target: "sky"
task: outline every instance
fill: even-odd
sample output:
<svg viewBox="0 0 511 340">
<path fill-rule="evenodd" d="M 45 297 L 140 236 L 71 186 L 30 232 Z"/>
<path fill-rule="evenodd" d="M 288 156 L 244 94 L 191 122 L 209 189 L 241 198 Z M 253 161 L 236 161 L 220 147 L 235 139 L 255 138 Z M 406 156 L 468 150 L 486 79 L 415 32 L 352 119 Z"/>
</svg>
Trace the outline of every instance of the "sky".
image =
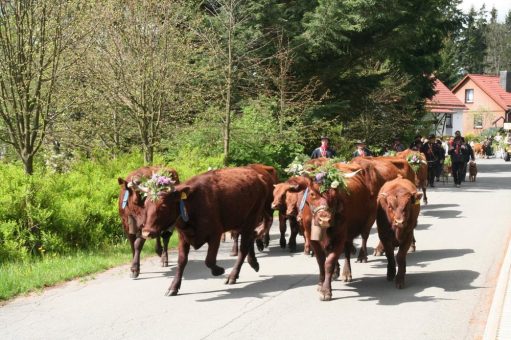
<svg viewBox="0 0 511 340">
<path fill-rule="evenodd" d="M 477 11 L 484 3 L 486 6 L 486 10 L 489 12 L 494 6 L 497 10 L 498 14 L 498 21 L 503 22 L 508 11 L 511 10 L 511 0 L 463 0 L 461 4 L 461 8 L 466 14 L 472 5 Z"/>
</svg>

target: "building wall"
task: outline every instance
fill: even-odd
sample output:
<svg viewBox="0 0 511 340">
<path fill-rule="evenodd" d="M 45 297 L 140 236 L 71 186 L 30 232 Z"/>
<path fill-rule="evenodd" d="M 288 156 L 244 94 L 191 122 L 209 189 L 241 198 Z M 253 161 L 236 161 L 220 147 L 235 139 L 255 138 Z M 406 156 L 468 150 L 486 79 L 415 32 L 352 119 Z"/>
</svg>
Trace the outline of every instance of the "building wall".
<svg viewBox="0 0 511 340">
<path fill-rule="evenodd" d="M 483 130 L 493 126 L 492 124 L 495 120 L 504 115 L 504 110 L 488 95 L 481 89 L 470 79 L 469 79 L 454 93 L 459 100 L 464 103 L 468 109 L 463 114 L 463 126 L 461 130 L 462 134 L 472 134 L 479 135 Z M 465 103 L 465 89 L 474 89 L 473 103 Z M 477 115 L 481 115 L 483 124 L 482 123 L 482 128 L 474 128 L 474 117 Z M 503 127 L 503 121 L 499 121 L 496 126 Z"/>
<path fill-rule="evenodd" d="M 453 136 L 455 131 L 460 131 L 462 135 L 465 135 L 464 120 L 463 122 L 464 116 L 464 110 L 460 110 L 453 113 L 452 126 L 453 126 L 451 131 L 452 131 L 450 135 Z"/>
</svg>

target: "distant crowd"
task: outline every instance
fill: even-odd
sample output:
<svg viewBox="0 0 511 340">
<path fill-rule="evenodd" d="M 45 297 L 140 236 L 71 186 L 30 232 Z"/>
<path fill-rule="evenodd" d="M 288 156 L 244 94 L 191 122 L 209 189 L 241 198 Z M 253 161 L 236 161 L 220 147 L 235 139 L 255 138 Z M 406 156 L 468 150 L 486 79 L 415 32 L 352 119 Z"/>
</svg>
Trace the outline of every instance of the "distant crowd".
<svg viewBox="0 0 511 340">
<path fill-rule="evenodd" d="M 438 182 L 442 173 L 446 171 L 450 172 L 454 180 L 454 185 L 459 188 L 466 177 L 469 162 L 475 162 L 475 156 L 473 144 L 467 143 L 461 135 L 460 131 L 456 131 L 454 136 L 452 136 L 447 140 L 438 138 L 433 134 L 429 135 L 427 139 L 420 135 L 416 136 L 413 142 L 409 145 L 408 149 L 421 152 L 425 155 L 428 166 L 428 184 L 431 188 L 435 186 L 435 180 Z M 396 137 L 393 141 L 392 145 L 383 149 L 380 153 L 376 154 L 371 151 L 363 140 L 357 140 L 355 143 L 355 150 L 352 154 L 353 158 L 358 157 L 383 156 L 390 156 L 407 149 L 400 139 Z M 310 158 L 315 158 L 324 157 L 331 158 L 335 157 L 335 152 L 329 145 L 329 138 L 325 136 L 321 136 L 321 146 L 315 149 Z M 492 148 L 493 138 L 489 137 L 483 142 L 482 146 L 483 154 L 487 157 L 492 156 Z"/>
</svg>

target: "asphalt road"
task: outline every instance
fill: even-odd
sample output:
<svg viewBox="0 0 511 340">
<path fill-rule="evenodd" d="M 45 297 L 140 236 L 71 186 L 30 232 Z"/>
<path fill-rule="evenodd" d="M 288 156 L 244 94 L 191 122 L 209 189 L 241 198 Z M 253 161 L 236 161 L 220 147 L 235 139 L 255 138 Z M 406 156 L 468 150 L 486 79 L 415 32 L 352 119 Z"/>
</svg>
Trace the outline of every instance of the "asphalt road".
<svg viewBox="0 0 511 340">
<path fill-rule="evenodd" d="M 273 233 L 270 248 L 258 254 L 260 270 L 257 274 L 245 263 L 238 284 L 231 286 L 224 285 L 225 277 L 212 277 L 204 264 L 205 248 L 191 252 L 192 257 L 186 269 L 180 295 L 173 297 L 163 297 L 175 271 L 176 254 L 172 251 L 170 268 L 160 268 L 156 257 L 143 261 L 139 280 L 130 280 L 128 266 L 119 267 L 85 280 L 78 280 L 25 297 L 17 298 L 0 308 L 0 339 L 277 339 L 476 339 L 482 337 L 504 251 L 511 234 L 511 164 L 500 160 L 478 160 L 479 174 L 476 183 L 464 183 L 459 190 L 450 184 L 438 183 L 436 188 L 429 191 L 429 206 L 423 206 L 416 233 L 417 252 L 407 255 L 406 289 L 397 290 L 392 283 L 386 281 L 386 258 L 370 256 L 367 264 L 352 263 L 354 281 L 348 284 L 340 281 L 333 282 L 333 302 L 320 302 L 316 290 L 318 268 L 314 259 L 300 253 L 292 254 L 279 248 L 275 227 Z M 228 273 L 235 260 L 227 255 L 231 242 L 222 245 L 219 264 L 226 267 Z M 373 247 L 378 240 L 374 228 L 368 244 Z"/>
</svg>

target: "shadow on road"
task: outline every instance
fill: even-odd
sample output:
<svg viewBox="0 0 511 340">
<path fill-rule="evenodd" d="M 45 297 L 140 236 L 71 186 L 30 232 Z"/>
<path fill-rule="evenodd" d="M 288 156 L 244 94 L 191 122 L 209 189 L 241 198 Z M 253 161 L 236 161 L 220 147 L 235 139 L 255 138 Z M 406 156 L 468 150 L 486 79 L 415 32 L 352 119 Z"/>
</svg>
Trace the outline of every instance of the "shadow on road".
<svg viewBox="0 0 511 340">
<path fill-rule="evenodd" d="M 459 218 L 459 215 L 463 212 L 459 210 L 437 210 L 431 211 L 427 210 L 429 211 L 423 211 L 422 214 L 424 216 L 428 216 L 440 218 L 444 219 L 445 218 Z"/>
<path fill-rule="evenodd" d="M 236 285 L 226 285 L 224 290 L 208 290 L 204 291 L 179 294 L 180 295 L 190 295 L 216 293 L 215 296 L 207 298 L 195 300 L 199 302 L 205 302 L 232 299 L 237 299 L 247 297 L 255 297 L 262 298 L 269 295 L 268 294 L 300 287 L 311 286 L 311 291 L 315 291 L 315 284 L 317 280 L 317 275 L 313 274 L 295 274 L 291 275 L 260 276 L 261 280 L 257 281 L 243 281 L 241 278 Z"/>
<path fill-rule="evenodd" d="M 430 204 L 426 205 L 421 205 L 421 211 L 439 209 L 446 208 L 450 208 L 459 207 L 459 204 Z"/>
<path fill-rule="evenodd" d="M 352 297 L 347 297 L 358 299 L 361 301 L 378 301 L 378 304 L 385 305 L 398 305 L 411 302 L 424 302 L 442 300 L 433 295 L 418 295 L 426 289 L 436 287 L 448 292 L 458 292 L 458 291 L 479 289 L 483 287 L 472 286 L 472 282 L 480 275 L 478 272 L 467 270 L 452 270 L 450 271 L 440 271 L 424 273 L 416 273 L 406 274 L 405 279 L 405 288 L 400 290 L 396 289 L 393 282 L 387 281 L 384 273 L 382 276 L 365 277 L 347 284 L 349 287 L 353 287 L 360 296 Z M 335 289 L 337 296 L 346 289 Z"/>
<path fill-rule="evenodd" d="M 436 249 L 434 250 L 420 250 L 414 253 L 409 253 L 406 258 L 407 266 L 417 266 L 422 268 L 426 267 L 428 262 L 443 260 L 448 258 L 452 258 L 461 257 L 465 255 L 474 253 L 474 249 Z M 375 257 L 370 262 L 374 268 L 386 268 L 387 264 L 387 260 L 385 256 L 381 256 Z"/>
</svg>

